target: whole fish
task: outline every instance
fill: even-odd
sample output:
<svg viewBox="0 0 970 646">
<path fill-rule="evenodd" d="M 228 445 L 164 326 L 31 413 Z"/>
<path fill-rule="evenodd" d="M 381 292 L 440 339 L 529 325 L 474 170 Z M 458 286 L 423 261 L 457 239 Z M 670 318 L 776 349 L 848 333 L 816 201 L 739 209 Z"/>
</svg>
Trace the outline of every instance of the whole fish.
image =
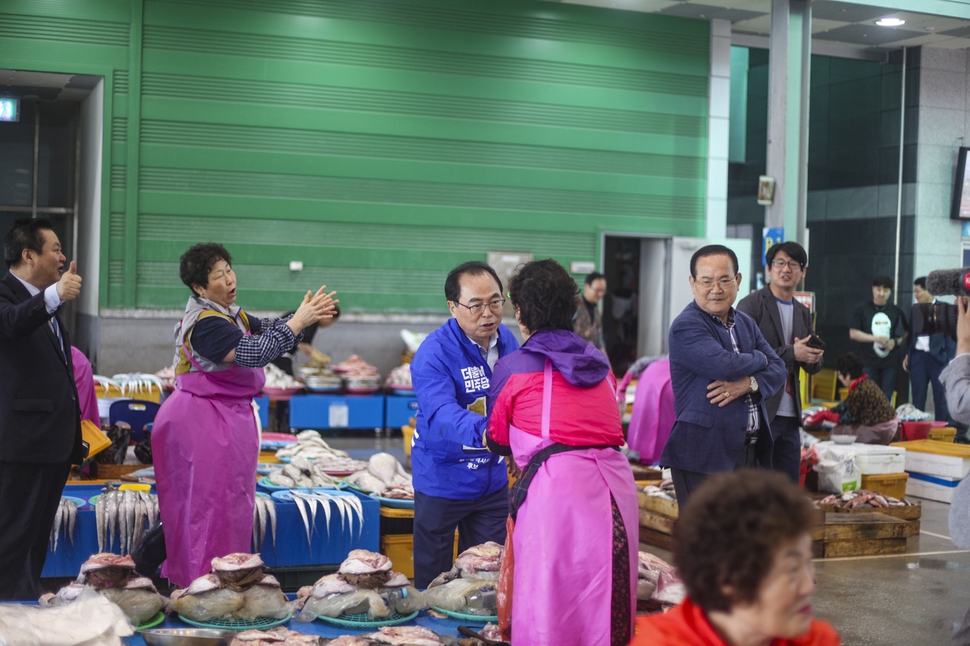
<svg viewBox="0 0 970 646">
<path fill-rule="evenodd" d="M 118 508 L 117 512 L 119 547 L 119 554 L 124 555 L 126 552 L 127 539 L 129 530 L 128 525 L 128 516 L 124 494 L 119 491 L 116 495 Z"/>
<path fill-rule="evenodd" d="M 96 514 L 97 533 L 98 541 L 98 547 L 99 553 L 105 553 L 105 543 L 107 528 L 107 499 L 105 495 L 100 495 L 97 500 L 95 508 Z"/>
<path fill-rule="evenodd" d="M 127 553 L 131 552 L 134 546 L 134 539 L 136 520 L 136 501 L 138 497 L 135 491 L 126 490 L 124 494 L 124 502 L 127 519 L 127 528 L 128 530 L 126 539 L 127 543 Z"/>
<path fill-rule="evenodd" d="M 74 534 L 77 516 L 77 506 L 72 502 L 68 500 L 67 508 L 68 514 L 67 531 L 71 546 L 74 547 Z"/>
<path fill-rule="evenodd" d="M 135 521 L 133 537 L 133 549 L 137 548 L 141 541 L 144 534 L 147 512 L 145 503 L 140 495 L 136 495 L 133 505 L 135 510 Z"/>
<path fill-rule="evenodd" d="M 266 510 L 269 517 L 271 528 L 274 550 L 276 545 L 276 520 L 277 522 L 275 503 L 272 498 L 267 498 L 265 501 Z"/>
<path fill-rule="evenodd" d="M 296 505 L 305 525 L 308 543 L 308 547 L 312 547 L 311 542 L 311 531 L 304 503 L 300 496 L 295 491 L 291 495 L 293 501 Z"/>
<path fill-rule="evenodd" d="M 257 496 L 256 503 L 256 510 L 259 523 L 259 550 L 261 551 L 265 541 L 267 526 L 267 517 L 268 513 L 266 509 L 268 505 L 267 499 L 259 496 Z"/>
<path fill-rule="evenodd" d="M 60 532 L 60 527 L 62 522 L 64 511 L 64 501 L 62 498 L 59 502 L 55 515 L 54 521 L 51 534 L 51 551 L 56 551 L 58 543 L 58 536 Z"/>
<path fill-rule="evenodd" d="M 113 551 L 113 546 L 116 527 L 118 526 L 119 510 L 119 500 L 116 491 L 112 490 L 103 495 L 108 496 L 107 505 L 107 528 L 108 532 L 107 541 L 108 552 Z"/>
</svg>

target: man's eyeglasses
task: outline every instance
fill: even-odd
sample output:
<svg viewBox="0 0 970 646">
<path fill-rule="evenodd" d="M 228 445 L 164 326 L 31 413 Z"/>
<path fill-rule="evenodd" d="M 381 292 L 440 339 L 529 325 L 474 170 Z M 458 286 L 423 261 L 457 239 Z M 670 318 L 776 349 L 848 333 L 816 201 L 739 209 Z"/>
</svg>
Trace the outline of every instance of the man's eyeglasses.
<svg viewBox="0 0 970 646">
<path fill-rule="evenodd" d="M 502 313 L 506 299 L 496 299 L 487 303 L 480 303 L 472 305 L 466 305 L 458 301 L 454 301 L 456 304 L 466 308 L 473 316 L 481 316 L 486 306 L 492 313 L 497 314 Z"/>
<path fill-rule="evenodd" d="M 716 284 L 722 290 L 727 290 L 736 285 L 736 276 L 729 278 L 725 277 L 715 281 L 707 278 L 694 281 L 695 286 L 696 285 L 705 291 L 710 291 Z"/>
<path fill-rule="evenodd" d="M 793 260 L 786 261 L 777 257 L 776 259 L 772 260 L 772 266 L 779 269 L 783 269 L 786 265 L 793 271 L 802 267 L 802 265 L 799 261 Z"/>
</svg>

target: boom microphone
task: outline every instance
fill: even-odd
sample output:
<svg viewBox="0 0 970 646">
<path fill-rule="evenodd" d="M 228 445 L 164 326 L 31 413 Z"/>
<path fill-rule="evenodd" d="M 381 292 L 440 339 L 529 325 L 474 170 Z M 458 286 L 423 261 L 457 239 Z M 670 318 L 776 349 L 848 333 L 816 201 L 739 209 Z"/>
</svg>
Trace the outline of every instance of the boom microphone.
<svg viewBox="0 0 970 646">
<path fill-rule="evenodd" d="M 936 296 L 946 295 L 955 296 L 970 297 L 970 268 L 952 269 L 936 270 L 929 273 L 926 280 L 926 290 Z"/>
</svg>

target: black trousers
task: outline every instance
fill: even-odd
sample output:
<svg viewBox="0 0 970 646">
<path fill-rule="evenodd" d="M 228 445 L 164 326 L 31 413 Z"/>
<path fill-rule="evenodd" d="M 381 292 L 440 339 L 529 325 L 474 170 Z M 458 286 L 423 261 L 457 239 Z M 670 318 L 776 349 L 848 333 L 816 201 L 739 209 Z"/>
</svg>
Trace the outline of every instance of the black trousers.
<svg viewBox="0 0 970 646">
<path fill-rule="evenodd" d="M 776 416 L 771 422 L 771 428 L 774 439 L 772 458 L 773 470 L 784 473 L 790 477 L 794 484 L 798 485 L 800 480 L 800 468 L 801 450 L 798 418 L 792 417 Z"/>
<path fill-rule="evenodd" d="M 36 600 L 44 591 L 40 586 L 40 578 L 46 558 L 48 542 L 54 519 L 70 469 L 70 464 L 34 464 L 0 461 L 0 600 Z"/>
<path fill-rule="evenodd" d="M 454 563 L 454 534 L 457 527 L 459 535 L 458 553 L 491 540 L 503 545 L 506 538 L 506 522 L 508 515 L 508 491 L 504 488 L 497 492 L 475 500 L 456 500 L 430 496 L 415 491 L 414 542 L 414 581 L 417 588 L 424 589 L 438 575 L 451 569 Z"/>
<path fill-rule="evenodd" d="M 690 471 L 671 467 L 671 475 L 679 508 L 683 508 L 686 504 L 690 497 L 711 474 Z M 757 444 L 747 444 L 745 444 L 734 466 L 734 470 L 757 467 Z"/>
</svg>

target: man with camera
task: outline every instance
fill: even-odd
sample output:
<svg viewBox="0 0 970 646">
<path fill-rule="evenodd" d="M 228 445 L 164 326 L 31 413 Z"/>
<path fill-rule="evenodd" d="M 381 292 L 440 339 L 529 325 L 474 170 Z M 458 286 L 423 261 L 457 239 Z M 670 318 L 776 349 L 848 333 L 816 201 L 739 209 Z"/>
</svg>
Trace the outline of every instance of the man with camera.
<svg viewBox="0 0 970 646">
<path fill-rule="evenodd" d="M 907 354 L 903 361 L 903 368 L 909 372 L 912 391 L 912 404 L 921 411 L 926 411 L 928 386 L 932 386 L 934 405 L 935 419 L 941 421 L 948 419 L 944 390 L 939 378 L 941 372 L 955 353 L 955 341 L 943 333 L 914 335 Z M 913 306 L 914 311 L 924 304 L 937 304 L 936 296 L 926 288 L 926 276 L 916 278 L 914 282 L 914 295 L 917 301 Z"/>
<path fill-rule="evenodd" d="M 810 310 L 792 296 L 806 274 L 807 254 L 803 247 L 796 242 L 789 241 L 771 246 L 766 253 L 769 282 L 767 286 L 747 296 L 738 303 L 737 310 L 750 316 L 754 319 L 766 341 L 785 364 L 788 373 L 785 387 L 766 401 L 767 415 L 774 444 L 772 459 L 773 469 L 784 472 L 798 485 L 801 453 L 799 435 L 801 408 L 799 369 L 804 368 L 808 374 L 816 374 L 821 370 L 824 344 L 814 335 Z"/>
</svg>

